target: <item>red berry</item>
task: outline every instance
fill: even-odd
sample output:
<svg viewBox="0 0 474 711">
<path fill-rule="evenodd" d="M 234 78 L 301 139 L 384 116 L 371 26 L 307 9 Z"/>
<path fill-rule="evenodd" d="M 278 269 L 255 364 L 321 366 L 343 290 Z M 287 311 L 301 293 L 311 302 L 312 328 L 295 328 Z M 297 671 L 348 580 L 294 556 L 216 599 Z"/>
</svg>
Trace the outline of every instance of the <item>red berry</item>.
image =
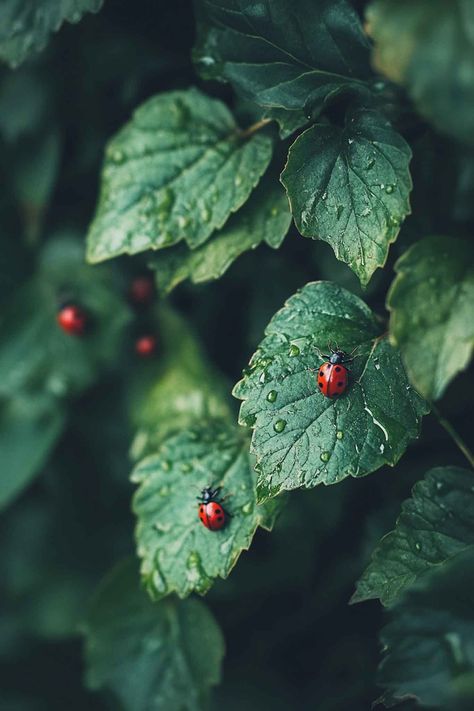
<svg viewBox="0 0 474 711">
<path fill-rule="evenodd" d="M 157 345 L 157 340 L 155 336 L 151 335 L 143 335 L 136 340 L 135 345 L 135 350 L 138 355 L 143 358 L 148 358 L 152 356 L 156 353 Z"/>
<path fill-rule="evenodd" d="M 62 307 L 58 312 L 57 317 L 57 321 L 62 330 L 70 335 L 79 336 L 84 335 L 88 322 L 88 318 L 86 312 L 79 305 L 70 304 Z"/>
<path fill-rule="evenodd" d="M 138 306 L 143 306 L 151 303 L 155 294 L 155 288 L 153 279 L 150 275 L 145 275 L 134 278 L 131 284 L 129 294 L 131 302 Z"/>
</svg>

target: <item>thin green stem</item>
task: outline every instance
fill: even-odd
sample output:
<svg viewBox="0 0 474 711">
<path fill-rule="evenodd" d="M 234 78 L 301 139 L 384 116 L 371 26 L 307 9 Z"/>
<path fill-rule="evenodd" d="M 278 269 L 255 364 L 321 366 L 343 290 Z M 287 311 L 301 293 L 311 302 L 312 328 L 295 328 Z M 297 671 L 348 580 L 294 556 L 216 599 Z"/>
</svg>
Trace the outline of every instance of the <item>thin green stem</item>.
<svg viewBox="0 0 474 711">
<path fill-rule="evenodd" d="M 474 455 L 458 433 L 453 427 L 448 420 L 444 418 L 436 407 L 432 403 L 431 408 L 433 413 L 436 417 L 439 423 L 450 436 L 469 462 L 472 468 L 474 468 Z"/>
<path fill-rule="evenodd" d="M 246 129 L 242 130 L 239 134 L 241 138 L 245 138 L 249 136 L 271 123 L 272 119 L 268 118 L 264 118 L 250 126 Z"/>
</svg>

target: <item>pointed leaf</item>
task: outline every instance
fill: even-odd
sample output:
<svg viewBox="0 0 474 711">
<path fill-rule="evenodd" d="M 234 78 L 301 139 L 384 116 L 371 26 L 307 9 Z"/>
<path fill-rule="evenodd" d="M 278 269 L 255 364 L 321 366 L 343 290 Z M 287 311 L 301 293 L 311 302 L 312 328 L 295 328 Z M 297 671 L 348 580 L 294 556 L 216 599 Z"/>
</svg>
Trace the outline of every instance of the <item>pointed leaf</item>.
<svg viewBox="0 0 474 711">
<path fill-rule="evenodd" d="M 427 412 L 426 405 L 408 384 L 398 352 L 380 335 L 375 317 L 362 301 L 344 289 L 330 282 L 317 282 L 308 284 L 290 299 L 272 319 L 243 379 L 235 386 L 234 395 L 242 401 L 239 423 L 253 427 L 252 450 L 257 456 L 257 488 L 259 500 L 263 501 L 283 490 L 335 483 L 349 476 L 363 476 L 386 464 L 395 465 L 411 440 L 419 435 L 421 416 Z M 338 399 L 327 399 L 316 387 L 315 376 L 309 371 L 322 363 L 315 350 L 325 351 L 331 341 L 347 352 L 358 347 L 358 356 L 349 368 L 351 372 L 348 390 Z"/>
<path fill-rule="evenodd" d="M 270 3 L 262 3 L 257 0 L 203 0 L 198 4 L 203 13 L 200 39 L 193 56 L 204 77 L 229 81 L 246 96 L 262 106 L 283 108 L 292 110 L 321 107 L 327 98 L 348 87 L 353 88 L 362 83 L 357 81 L 371 77 L 368 52 L 369 46 L 358 16 L 347 0 L 301 0 L 296 4 L 290 0 L 274 0 Z"/>
<path fill-rule="evenodd" d="M 181 709 L 185 711 L 203 711 L 207 706 L 206 701 L 210 688 L 218 683 L 224 651 L 224 640 L 215 620 L 203 602 L 193 599 L 182 601 L 172 598 L 153 604 L 139 586 L 138 572 L 134 561 L 126 561 L 115 568 L 104 580 L 97 592 L 84 628 L 87 684 L 92 689 L 105 688 L 113 692 L 125 711 L 159 711 L 163 709 Z"/>
<path fill-rule="evenodd" d="M 472 356 L 474 344 L 474 249 L 469 242 L 446 237 L 432 237 L 414 244 L 398 261 L 395 266 L 397 274 L 387 298 L 387 305 L 391 312 L 390 325 L 390 334 L 393 341 L 400 349 L 409 377 L 419 392 L 429 399 L 440 399 L 452 378 L 467 366 Z"/>
<path fill-rule="evenodd" d="M 98 262 L 124 253 L 133 254 L 147 250 L 168 247 L 184 239 L 192 249 L 205 242 L 214 230 L 222 227 L 230 215 L 244 203 L 268 166 L 272 152 L 272 138 L 261 133 L 246 136 L 237 126 L 231 113 L 222 102 L 209 98 L 196 89 L 163 93 L 153 97 L 136 110 L 131 120 L 110 142 L 106 152 L 99 205 L 88 235 L 88 257 L 91 262 Z"/>
<path fill-rule="evenodd" d="M 216 231 L 206 243 L 194 250 L 190 250 L 183 244 L 158 253 L 149 264 L 156 270 L 156 278 L 158 289 L 164 294 L 168 293 L 183 280 L 189 279 L 194 283 L 200 283 L 219 278 L 241 254 L 248 250 L 256 248 L 262 241 L 274 248 L 279 247 L 289 229 L 291 217 L 286 196 L 274 175 L 264 177 L 247 202 L 236 214 L 232 216 L 221 230 Z"/>
<path fill-rule="evenodd" d="M 434 567 L 442 564 L 467 547 L 474 545 L 474 476 L 472 471 L 454 467 L 441 467 L 430 470 L 414 487 L 411 498 L 405 501 L 395 529 L 382 539 L 375 550 L 370 564 L 358 582 L 352 603 L 379 597 L 383 605 L 390 605 L 396 601 L 404 589 Z"/>
<path fill-rule="evenodd" d="M 316 124 L 300 135 L 290 149 L 287 164 L 280 178 L 287 191 L 296 224 L 302 235 L 328 242 L 334 250 L 336 257 L 349 265 L 364 286 L 368 283 L 374 271 L 385 264 L 390 244 L 397 238 L 401 223 L 410 211 L 409 196 L 412 184 L 408 167 L 411 155 L 409 146 L 380 113 L 373 110 L 363 109 L 350 114 L 344 128 L 325 124 Z"/>
<path fill-rule="evenodd" d="M 0 7 L 0 58 L 15 67 L 22 62 L 30 55 L 42 50 L 46 45 L 52 32 L 56 32 L 65 21 L 77 23 L 86 12 L 98 12 L 104 0 L 42 0 L 36 3 L 29 0 L 2 0 Z"/>
<path fill-rule="evenodd" d="M 142 560 L 141 571 L 145 587 L 154 599 L 175 591 L 182 598 L 194 591 L 204 594 L 212 585 L 215 577 L 228 577 L 242 551 L 248 549 L 258 526 L 272 528 L 274 507 L 261 507 L 256 504 L 253 473 L 248 452 L 248 441 L 233 427 L 217 422 L 207 422 L 167 439 L 156 454 L 142 461 L 132 474 L 132 480 L 140 485 L 133 499 L 133 508 L 138 520 L 136 534 L 138 555 Z M 222 486 L 222 495 L 228 497 L 223 506 L 230 515 L 226 527 L 217 531 L 207 530 L 199 520 L 197 497 L 202 488 L 212 486 Z"/>
<path fill-rule="evenodd" d="M 379 668 L 378 683 L 387 689 L 387 695 L 391 702 L 400 701 L 406 698 L 415 698 L 421 705 L 452 710 L 473 708 L 474 698 L 474 552 L 472 547 L 445 564 L 435 567 L 413 587 L 407 590 L 393 609 L 392 620 L 382 631 L 381 638 L 385 651 L 385 656 Z"/>
</svg>

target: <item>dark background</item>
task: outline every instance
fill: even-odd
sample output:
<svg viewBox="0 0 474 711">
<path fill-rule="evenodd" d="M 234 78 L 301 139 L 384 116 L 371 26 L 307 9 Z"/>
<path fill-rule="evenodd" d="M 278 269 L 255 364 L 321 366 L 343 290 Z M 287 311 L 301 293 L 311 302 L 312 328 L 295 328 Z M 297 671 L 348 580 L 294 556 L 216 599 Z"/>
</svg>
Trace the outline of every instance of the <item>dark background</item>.
<svg viewBox="0 0 474 711">
<path fill-rule="evenodd" d="M 225 634 L 227 648 L 222 683 L 213 696 L 212 708 L 255 711 L 302 708 L 329 711 L 369 709 L 378 692 L 374 679 L 379 656 L 378 634 L 384 616 L 377 602 L 348 606 L 348 600 L 378 538 L 393 527 L 402 500 L 408 496 L 411 487 L 432 465 L 465 464 L 461 454 L 433 416 L 425 417 L 421 441 L 412 446 L 395 469 L 387 467 L 366 478 L 288 496 L 288 503 L 272 535 L 259 530 L 250 551 L 244 554 L 229 579 L 217 583 L 206 598 Z M 128 443 L 132 436 L 122 398 L 123 379 L 112 375 L 73 403 L 70 424 L 43 473 L 0 519 L 0 590 L 3 600 L 0 622 L 0 711 L 52 711 L 117 708 L 116 702 L 84 690 L 80 636 L 71 636 L 71 620 L 81 619 L 94 586 L 113 563 L 133 551 L 133 519 L 130 510 Z M 64 26 L 41 55 L 17 71 L 32 71 L 47 98 L 48 119 L 61 127 L 61 162 L 59 176 L 38 240 L 67 225 L 85 231 L 95 209 L 104 144 L 141 101 L 160 91 L 203 84 L 195 74 L 189 57 L 195 31 L 191 3 L 109 0 L 97 16 L 87 15 L 78 26 Z M 393 262 L 413 240 L 434 233 L 463 233 L 473 229 L 473 217 L 466 188 L 460 177 L 458 148 L 410 115 L 409 105 L 401 126 L 414 151 L 412 170 L 414 180 L 413 211 L 391 251 L 387 268 L 376 273 L 364 294 L 349 269 L 337 262 L 327 244 L 306 240 L 292 231 L 278 252 L 263 248 L 242 257 L 220 281 L 197 288 L 184 285 L 169 299 L 190 321 L 215 367 L 229 379 L 229 391 L 257 344 L 270 317 L 297 288 L 314 279 L 331 279 L 359 294 L 383 317 L 385 295 L 393 276 Z M 0 197 L 0 222 L 7 247 L 1 258 L 15 261 L 17 239 L 24 229 L 25 215 L 17 208 L 9 186 L 10 149 L 0 144 L 3 193 Z M 472 377 L 463 376 L 453 383 L 439 407 L 467 440 L 472 422 Z M 34 267 L 22 258 L 12 267 L 11 288 Z M 205 90 L 235 105 L 229 87 L 207 84 Z M 131 259 L 121 261 L 127 271 Z M 1 81 L 9 70 L 1 69 Z"/>
</svg>

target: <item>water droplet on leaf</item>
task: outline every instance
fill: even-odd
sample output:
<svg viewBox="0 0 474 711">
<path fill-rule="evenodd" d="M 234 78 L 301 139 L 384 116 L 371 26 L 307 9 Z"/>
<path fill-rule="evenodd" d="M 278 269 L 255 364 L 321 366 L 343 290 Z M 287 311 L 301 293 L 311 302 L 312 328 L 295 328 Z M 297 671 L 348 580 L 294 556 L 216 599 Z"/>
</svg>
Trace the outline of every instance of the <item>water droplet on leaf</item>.
<svg viewBox="0 0 474 711">
<path fill-rule="evenodd" d="M 275 432 L 280 433 L 285 429 L 286 425 L 287 424 L 285 420 L 280 419 L 275 422 L 274 427 Z"/>
</svg>

